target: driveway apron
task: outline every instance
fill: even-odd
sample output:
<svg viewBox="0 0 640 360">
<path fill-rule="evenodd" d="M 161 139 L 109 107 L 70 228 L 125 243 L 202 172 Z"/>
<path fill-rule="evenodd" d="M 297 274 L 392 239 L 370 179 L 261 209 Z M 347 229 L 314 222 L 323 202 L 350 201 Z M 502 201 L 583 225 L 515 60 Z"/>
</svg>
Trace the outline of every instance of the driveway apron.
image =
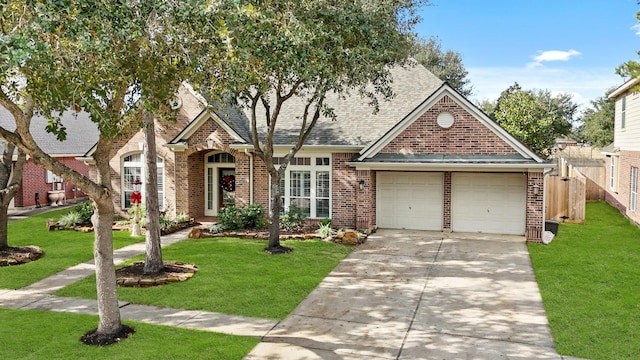
<svg viewBox="0 0 640 360">
<path fill-rule="evenodd" d="M 284 320 L 271 330 L 245 359 L 539 359 L 562 359 L 555 351 L 548 324 L 523 237 L 479 234 L 447 234 L 438 232 L 382 230 L 370 236 L 366 242 L 339 264 L 305 300 Z"/>
</svg>

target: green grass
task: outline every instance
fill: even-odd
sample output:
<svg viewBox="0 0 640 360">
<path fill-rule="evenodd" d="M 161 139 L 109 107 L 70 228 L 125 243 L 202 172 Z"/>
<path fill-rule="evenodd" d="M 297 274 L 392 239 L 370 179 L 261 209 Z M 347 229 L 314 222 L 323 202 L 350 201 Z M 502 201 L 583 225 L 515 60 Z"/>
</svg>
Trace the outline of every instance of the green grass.
<svg viewBox="0 0 640 360">
<path fill-rule="evenodd" d="M 561 224 L 558 234 L 550 245 L 530 244 L 529 249 L 557 350 L 560 354 L 591 359 L 640 359 L 640 342 L 638 338 L 638 325 L 640 321 L 640 229 L 632 224 L 615 209 L 604 202 L 587 203 L 585 224 Z"/>
<path fill-rule="evenodd" d="M 283 319 L 297 306 L 338 263 L 352 251 L 352 247 L 317 240 L 305 241 L 287 241 L 282 244 L 295 249 L 292 253 L 280 255 L 268 255 L 263 252 L 267 242 L 226 238 L 209 238 L 188 240 L 163 248 L 163 260 L 196 264 L 200 268 L 194 277 L 183 283 L 176 283 L 165 286 L 145 288 L 122 288 L 118 290 L 118 299 L 139 304 L 146 304 L 176 308 L 208 311 L 262 318 Z M 60 290 L 55 294 L 61 296 L 91 298 L 96 298 L 95 278 L 91 277 Z M 135 260 L 143 260 L 142 256 Z"/>
<path fill-rule="evenodd" d="M 62 313 L 0 309 L 0 359 L 159 359 L 242 359 L 253 347 L 259 343 L 259 339 L 153 325 L 127 321 L 126 324 L 135 328 L 136 333 L 122 342 L 105 347 L 96 347 L 83 344 L 79 340 L 82 334 L 95 328 L 99 320 L 96 316 Z"/>
<path fill-rule="evenodd" d="M 28 218 L 10 222 L 8 226 L 8 238 L 9 246 L 18 246 L 35 245 L 40 247 L 45 252 L 45 256 L 37 261 L 19 266 L 0 267 L 0 288 L 15 289 L 23 287 L 38 281 L 74 265 L 93 259 L 93 253 L 94 233 L 83 233 L 69 230 L 59 231 L 47 231 L 46 222 L 48 218 L 58 219 L 63 215 L 67 213 L 72 209 L 64 209 L 44 213 Z M 114 231 L 114 249 L 119 248 L 137 242 L 144 241 L 143 237 L 132 238 L 129 232 L 123 231 Z"/>
</svg>

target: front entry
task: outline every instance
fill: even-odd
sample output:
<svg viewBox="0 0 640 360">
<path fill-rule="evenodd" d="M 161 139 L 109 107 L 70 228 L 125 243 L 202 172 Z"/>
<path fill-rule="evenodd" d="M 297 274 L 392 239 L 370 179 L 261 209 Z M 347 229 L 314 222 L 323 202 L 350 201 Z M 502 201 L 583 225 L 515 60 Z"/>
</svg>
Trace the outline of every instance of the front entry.
<svg viewBox="0 0 640 360">
<path fill-rule="evenodd" d="M 219 208 L 235 204 L 235 160 L 232 155 L 225 153 L 219 153 L 206 156 L 207 161 L 205 168 L 205 216 L 217 216 Z"/>
</svg>

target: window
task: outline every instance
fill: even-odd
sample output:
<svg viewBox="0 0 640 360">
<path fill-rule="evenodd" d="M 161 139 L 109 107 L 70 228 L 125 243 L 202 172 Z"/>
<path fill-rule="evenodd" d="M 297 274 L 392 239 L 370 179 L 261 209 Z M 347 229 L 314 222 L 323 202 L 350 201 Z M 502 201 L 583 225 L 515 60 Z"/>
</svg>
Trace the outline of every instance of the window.
<svg viewBox="0 0 640 360">
<path fill-rule="evenodd" d="M 323 157 L 311 158 L 308 157 L 304 158 L 293 158 L 286 171 L 284 179 L 281 179 L 280 186 L 282 197 L 282 207 L 285 212 L 295 208 L 301 211 L 306 217 L 317 218 L 329 218 L 331 213 L 330 198 L 331 178 L 330 157 Z M 274 158 L 274 162 L 281 163 L 278 158 Z"/>
<path fill-rule="evenodd" d="M 638 189 L 638 168 L 636 167 L 632 167 L 631 170 L 630 196 L 630 211 L 635 212 L 637 211 Z"/>
<path fill-rule="evenodd" d="M 123 208 L 127 209 L 131 207 L 131 195 L 134 189 L 133 184 L 136 178 L 144 181 L 144 176 L 143 172 L 144 166 L 144 159 L 141 153 L 129 155 L 123 158 L 122 163 L 122 200 Z M 165 180 L 164 171 L 164 159 L 157 157 L 157 176 L 158 198 L 158 203 L 160 210 L 164 209 L 164 184 Z M 144 193 L 144 183 L 140 192 Z"/>
<path fill-rule="evenodd" d="M 626 97 L 625 95 L 622 99 L 621 110 L 621 129 L 623 129 L 625 128 L 626 116 Z"/>
<path fill-rule="evenodd" d="M 63 179 L 52 172 L 48 170 L 46 170 L 46 183 L 52 183 L 63 182 Z"/>
<path fill-rule="evenodd" d="M 619 157 L 617 156 L 611 156 L 610 160 L 609 177 L 609 185 L 611 190 L 615 192 L 619 191 L 618 190 L 618 165 Z"/>
</svg>

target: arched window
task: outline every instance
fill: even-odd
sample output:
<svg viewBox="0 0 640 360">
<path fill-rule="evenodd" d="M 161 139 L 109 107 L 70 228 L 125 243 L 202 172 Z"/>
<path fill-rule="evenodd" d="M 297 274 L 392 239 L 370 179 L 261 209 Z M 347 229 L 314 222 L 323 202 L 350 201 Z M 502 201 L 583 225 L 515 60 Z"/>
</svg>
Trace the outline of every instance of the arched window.
<svg viewBox="0 0 640 360">
<path fill-rule="evenodd" d="M 133 191 L 133 183 L 137 177 L 142 181 L 144 181 L 144 158 L 142 153 L 135 153 L 124 157 L 122 160 L 122 208 L 127 209 L 131 207 L 131 195 Z M 158 202 L 160 210 L 164 210 L 164 186 L 165 180 L 164 163 L 164 159 L 158 156 L 157 159 L 157 170 Z M 143 194 L 144 199 L 144 183 L 141 191 Z"/>
</svg>

